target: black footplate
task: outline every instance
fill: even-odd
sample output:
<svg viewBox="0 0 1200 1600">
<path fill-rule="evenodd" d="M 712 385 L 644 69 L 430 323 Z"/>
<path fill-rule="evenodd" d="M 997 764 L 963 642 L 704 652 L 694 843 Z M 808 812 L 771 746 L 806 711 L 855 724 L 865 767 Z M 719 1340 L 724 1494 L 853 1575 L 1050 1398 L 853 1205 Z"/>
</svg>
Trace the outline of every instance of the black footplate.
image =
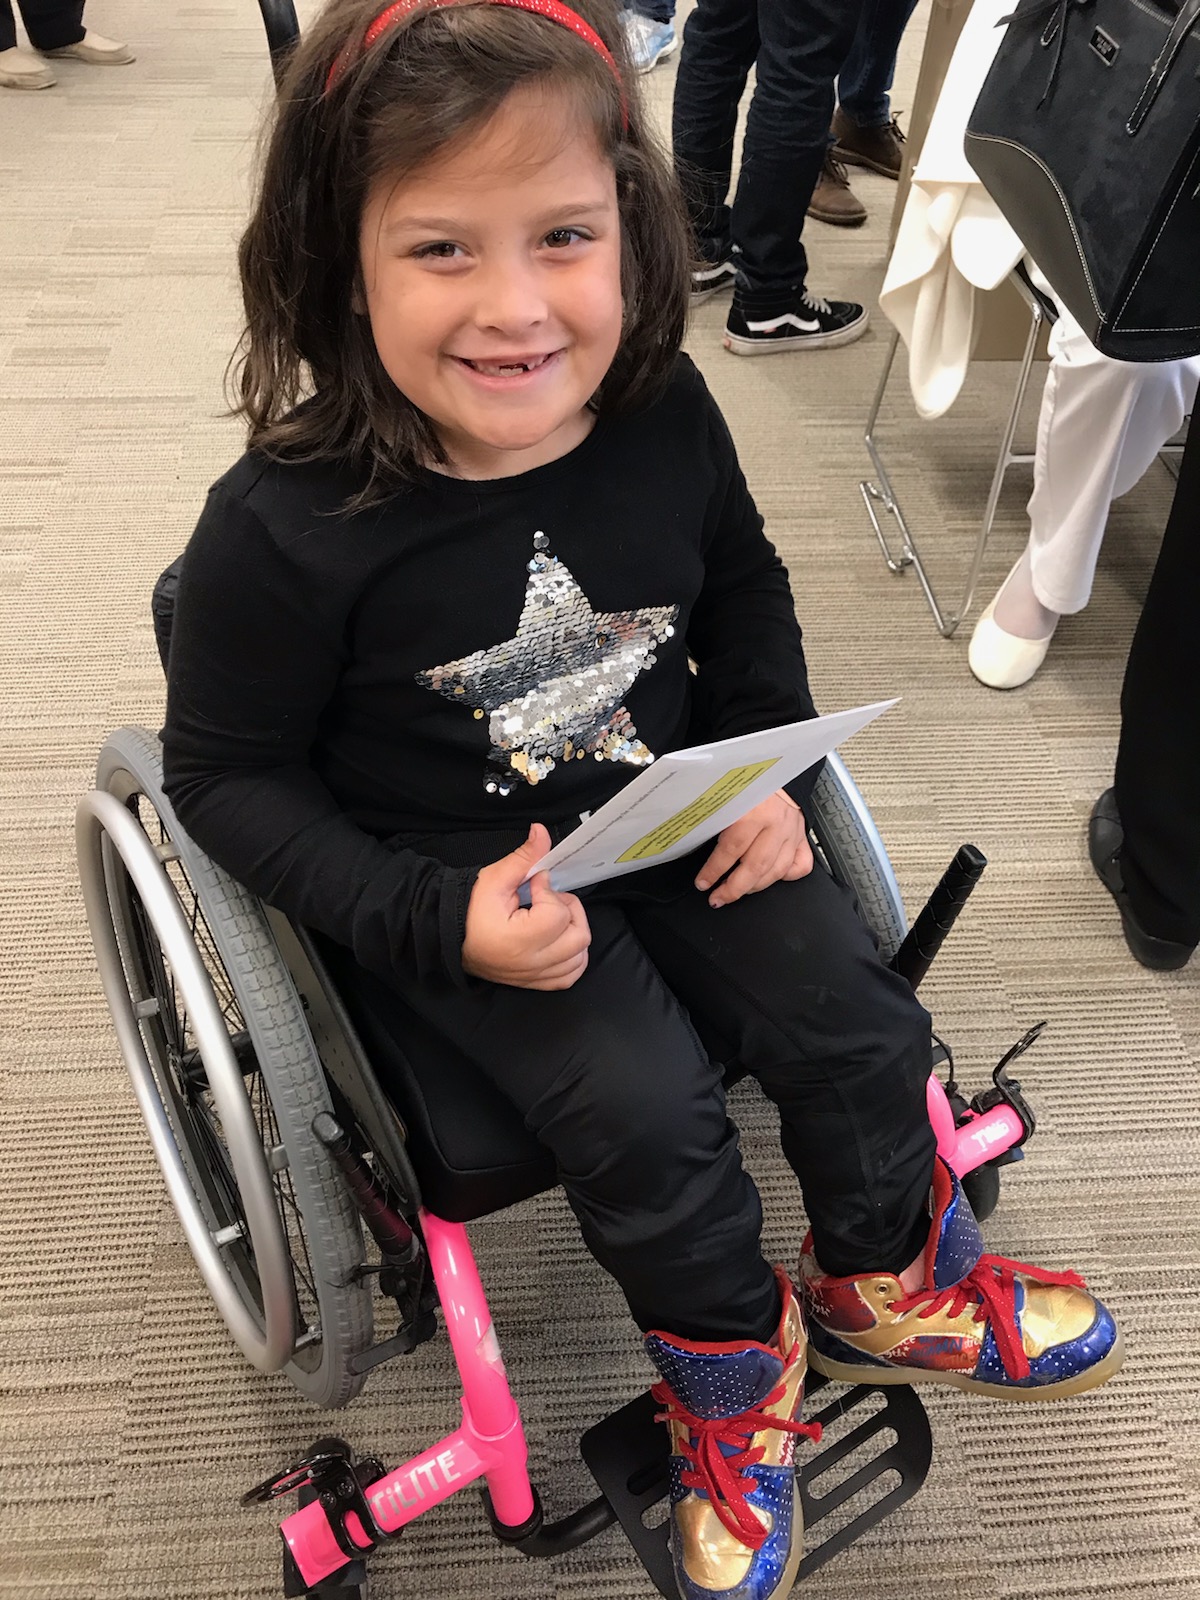
<svg viewBox="0 0 1200 1600">
<path fill-rule="evenodd" d="M 925 1408 L 910 1386 L 830 1386 L 822 1376 L 809 1372 L 805 1420 L 819 1422 L 832 1438 L 814 1453 L 807 1448 L 799 1477 L 804 1514 L 806 1551 L 798 1576 L 805 1578 L 916 1494 L 924 1482 L 932 1460 L 932 1439 Z M 618 1521 L 657 1589 L 668 1600 L 678 1598 L 667 1541 L 667 1519 L 647 1527 L 646 1516 L 667 1494 L 668 1431 L 654 1420 L 658 1405 L 647 1392 L 591 1428 L 580 1441 L 583 1459 L 615 1512 Z M 863 1497 L 863 1507 L 821 1537 L 821 1523 L 857 1496 Z M 879 1494 L 880 1481 L 890 1477 L 892 1485 Z M 853 1420 L 857 1409 L 863 1408 L 862 1421 Z"/>
</svg>

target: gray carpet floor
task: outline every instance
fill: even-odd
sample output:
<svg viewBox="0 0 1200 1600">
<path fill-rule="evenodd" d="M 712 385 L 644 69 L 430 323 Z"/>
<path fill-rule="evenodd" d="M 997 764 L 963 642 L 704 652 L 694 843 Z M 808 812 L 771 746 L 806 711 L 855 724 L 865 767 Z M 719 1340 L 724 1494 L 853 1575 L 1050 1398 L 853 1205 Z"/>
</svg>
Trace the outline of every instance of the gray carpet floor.
<svg viewBox="0 0 1200 1600">
<path fill-rule="evenodd" d="M 147 608 L 152 578 L 185 542 L 208 484 L 240 450 L 238 430 L 222 413 L 221 379 L 237 326 L 232 250 L 244 208 L 255 121 L 271 94 L 253 0 L 162 6 L 94 0 L 94 25 L 135 42 L 139 62 L 116 72 L 62 62 L 53 92 L 0 95 L 0 772 L 5 794 L 0 836 L 0 1593 L 15 1600 L 216 1600 L 278 1593 L 271 1514 L 239 1510 L 237 1494 L 333 1424 L 395 1461 L 455 1424 L 457 1391 L 443 1340 L 381 1370 L 346 1415 L 327 1417 L 243 1364 L 203 1292 L 150 1153 L 96 981 L 74 867 L 71 816 L 104 736 L 117 724 L 156 724 L 163 700 Z M 1082 1271 L 1125 1323 L 1127 1368 L 1101 1393 L 1049 1407 L 994 1405 L 931 1393 L 936 1460 L 923 1494 L 805 1585 L 810 1600 L 1044 1600 L 1183 1600 L 1200 1595 L 1200 1121 L 1198 972 L 1156 977 L 1134 965 L 1084 855 L 1085 817 L 1112 770 L 1121 667 L 1170 500 L 1171 480 L 1160 466 L 1114 510 L 1092 605 L 1063 624 L 1044 672 L 1026 691 L 996 695 L 966 673 L 965 638 L 938 637 L 914 579 L 892 577 L 882 565 L 859 499 L 863 423 L 886 348 L 882 326 L 844 352 L 745 362 L 722 353 L 720 301 L 698 311 L 689 344 L 727 413 L 751 482 L 792 573 L 819 703 L 828 710 L 899 693 L 902 705 L 847 750 L 914 907 L 964 838 L 981 846 L 993 865 L 929 982 L 927 998 L 972 1088 L 1025 1026 L 1045 1016 L 1051 1025 L 1022 1072 L 1041 1126 L 986 1232 L 992 1250 Z M 614 1290 L 584 1254 L 560 1196 L 551 1195 L 473 1229 L 539 1478 L 557 1512 L 589 1493 L 574 1437 L 645 1382 L 647 1370 Z M 644 1600 L 652 1591 L 619 1535 L 611 1532 L 568 1558 L 537 1564 L 498 1550 L 468 1494 L 421 1520 L 377 1562 L 377 1599 Z M 917 425 L 899 382 L 881 427 L 908 507 L 940 581 L 956 584 L 979 516 L 1011 368 L 989 368 L 942 424 Z M 812 225 L 813 288 L 874 301 L 882 277 L 892 188 L 871 176 L 855 179 L 872 217 L 857 234 Z M 733 1106 L 766 1201 L 769 1251 L 790 1261 L 805 1224 L 763 1102 L 743 1088 Z M 1005 494 L 979 598 L 986 599 L 1023 544 L 1027 478 L 1017 469 Z M 925 9 L 907 40 L 896 104 L 910 105 Z M 665 117 L 675 68 L 667 64 L 648 83 Z"/>
</svg>

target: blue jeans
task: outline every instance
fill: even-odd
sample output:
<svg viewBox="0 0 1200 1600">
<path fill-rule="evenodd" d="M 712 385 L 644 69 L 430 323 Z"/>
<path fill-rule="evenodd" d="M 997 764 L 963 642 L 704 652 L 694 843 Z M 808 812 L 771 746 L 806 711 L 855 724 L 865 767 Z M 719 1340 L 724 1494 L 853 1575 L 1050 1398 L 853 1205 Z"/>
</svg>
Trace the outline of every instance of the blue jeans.
<svg viewBox="0 0 1200 1600">
<path fill-rule="evenodd" d="M 788 308 L 806 280 L 807 260 L 800 239 L 809 202 L 826 156 L 836 77 L 854 41 L 862 0 L 700 0 L 685 27 L 673 107 L 673 148 L 697 240 L 706 259 L 723 260 L 732 244 L 739 250 L 737 291 L 766 316 Z M 741 168 L 732 207 L 727 202 L 738 108 L 751 68 L 756 68 L 756 88 L 747 113 Z"/>
<path fill-rule="evenodd" d="M 675 0 L 629 0 L 629 4 L 623 9 L 628 9 L 657 22 L 669 24 L 673 21 L 675 9 Z"/>
<path fill-rule="evenodd" d="M 905 28 L 915 7 L 916 0 L 865 0 L 853 43 L 838 75 L 838 100 L 842 110 L 856 126 L 867 130 L 887 126 L 891 116 L 889 94 L 893 82 L 899 45 Z"/>
</svg>

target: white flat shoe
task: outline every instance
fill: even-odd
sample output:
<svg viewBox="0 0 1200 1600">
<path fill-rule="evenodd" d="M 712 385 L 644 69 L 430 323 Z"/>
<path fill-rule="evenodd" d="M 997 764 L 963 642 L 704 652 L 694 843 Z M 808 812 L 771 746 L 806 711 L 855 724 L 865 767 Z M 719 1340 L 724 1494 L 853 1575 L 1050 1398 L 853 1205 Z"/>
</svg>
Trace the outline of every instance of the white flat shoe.
<svg viewBox="0 0 1200 1600">
<path fill-rule="evenodd" d="M 1055 629 L 1043 638 L 1034 640 L 1010 634 L 995 623 L 993 613 L 1008 581 L 1007 577 L 976 623 L 968 648 L 968 664 L 973 675 L 986 686 L 998 689 L 1012 689 L 1027 683 L 1037 672 L 1045 660 Z"/>
<path fill-rule="evenodd" d="M 122 65 L 134 62 L 136 57 L 127 45 L 108 39 L 89 30 L 82 41 L 45 52 L 48 56 L 72 59 L 95 65 Z"/>
<path fill-rule="evenodd" d="M 29 51 L 14 47 L 0 52 L 0 87 L 35 90 L 54 86 L 57 80 L 54 74 L 41 57 Z"/>
</svg>

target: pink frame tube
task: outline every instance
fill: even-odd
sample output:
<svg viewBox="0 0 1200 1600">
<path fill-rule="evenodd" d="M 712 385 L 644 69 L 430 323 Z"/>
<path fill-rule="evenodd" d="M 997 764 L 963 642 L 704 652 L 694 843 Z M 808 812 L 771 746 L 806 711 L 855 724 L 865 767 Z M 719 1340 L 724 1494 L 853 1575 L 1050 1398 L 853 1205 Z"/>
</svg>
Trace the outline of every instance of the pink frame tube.
<svg viewBox="0 0 1200 1600">
<path fill-rule="evenodd" d="M 1005 1103 L 983 1113 L 969 1112 L 963 1126 L 956 1128 L 953 1112 L 943 1086 L 936 1075 L 930 1075 L 927 1086 L 928 1114 L 936 1136 L 938 1152 L 960 1178 L 1019 1143 L 1024 1136 L 1024 1127 L 1018 1114 Z"/>
<path fill-rule="evenodd" d="M 387 1533 L 396 1532 L 427 1510 L 484 1476 L 495 1512 L 500 1522 L 518 1528 L 533 1516 L 534 1496 L 526 1468 L 527 1448 L 518 1407 L 509 1388 L 500 1349 L 465 1227 L 421 1210 L 421 1226 L 463 1389 L 461 1427 L 366 1488 L 366 1496 L 377 1523 Z M 323 1507 L 316 1501 L 283 1520 L 280 1531 L 306 1584 L 313 1587 L 347 1562 Z M 346 1516 L 346 1531 L 354 1544 L 366 1550 L 373 1542 L 353 1511 Z"/>
</svg>

